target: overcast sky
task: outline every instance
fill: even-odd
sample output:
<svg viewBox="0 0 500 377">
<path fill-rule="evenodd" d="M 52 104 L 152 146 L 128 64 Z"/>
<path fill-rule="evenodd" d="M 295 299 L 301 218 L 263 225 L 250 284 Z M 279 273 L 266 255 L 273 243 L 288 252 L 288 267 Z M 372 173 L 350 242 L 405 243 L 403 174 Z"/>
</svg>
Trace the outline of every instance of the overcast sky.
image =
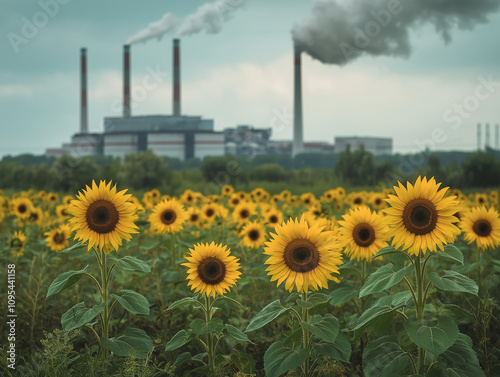
<svg viewBox="0 0 500 377">
<path fill-rule="evenodd" d="M 303 53 L 304 140 L 333 142 L 335 136 L 374 136 L 393 137 L 395 150 L 399 152 L 415 152 L 427 146 L 441 150 L 471 150 L 476 148 L 476 123 L 492 124 L 491 140 L 494 147 L 494 124 L 500 123 L 500 14 L 493 12 L 469 31 L 451 27 L 451 43 L 445 43 L 432 25 L 421 22 L 410 29 L 411 54 L 408 58 L 363 56 L 344 66 L 324 64 Z M 180 20 L 196 11 L 205 1 L 194 0 L 176 1 L 170 0 L 141 2 L 129 0 L 62 0 L 54 6 L 56 0 L 26 1 L 2 1 L 0 11 L 0 155 L 28 153 L 42 154 L 47 147 L 59 147 L 79 130 L 79 55 L 81 46 L 88 48 L 89 130 L 102 131 L 103 117 L 120 115 L 122 96 L 122 45 L 133 35 L 170 11 Z M 201 33 L 182 38 L 181 49 L 182 75 L 182 112 L 187 115 L 200 115 L 214 120 L 216 131 L 242 124 L 273 129 L 273 139 L 291 139 L 293 102 L 292 27 L 311 13 L 314 1 L 297 0 L 275 1 L 247 0 L 217 34 Z M 155 39 L 132 45 L 132 86 L 139 87 L 151 70 L 163 72 L 156 87 L 147 91 L 146 97 L 134 103 L 133 114 L 171 114 L 171 34 L 159 40 Z M 453 107 L 455 103 L 465 106 L 460 115 Z M 434 137 L 433 145 L 423 142 Z"/>
</svg>

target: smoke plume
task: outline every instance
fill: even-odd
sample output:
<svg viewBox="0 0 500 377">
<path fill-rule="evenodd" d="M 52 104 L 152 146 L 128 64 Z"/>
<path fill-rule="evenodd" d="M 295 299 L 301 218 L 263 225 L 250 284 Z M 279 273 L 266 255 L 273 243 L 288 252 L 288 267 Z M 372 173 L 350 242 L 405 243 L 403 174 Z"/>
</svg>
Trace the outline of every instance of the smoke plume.
<svg viewBox="0 0 500 377">
<path fill-rule="evenodd" d="M 160 40 L 164 34 L 168 34 L 173 32 L 176 29 L 178 22 L 175 16 L 171 13 L 167 13 L 158 21 L 149 24 L 147 28 L 141 30 L 127 40 L 126 44 L 132 44 L 140 42 L 144 42 L 152 38 L 156 37 Z"/>
<path fill-rule="evenodd" d="M 210 34 L 215 34 L 221 31 L 224 23 L 232 17 L 235 11 L 243 6 L 243 0 L 218 0 L 211 3 L 207 3 L 199 7 L 193 14 L 189 15 L 181 22 L 171 13 L 166 14 L 158 21 L 149 24 L 147 28 L 140 31 L 128 39 L 127 44 L 132 44 L 140 42 L 144 42 L 156 36 L 159 40 L 165 34 L 173 34 L 174 32 L 179 36 L 189 36 L 204 31 Z"/>
<path fill-rule="evenodd" d="M 310 15 L 295 25 L 291 31 L 295 45 L 314 58 L 326 63 L 344 65 L 363 55 L 382 56 L 407 57 L 411 54 L 410 34 L 412 30 L 426 24 L 431 24 L 447 44 L 452 40 L 451 33 L 454 28 L 465 29 L 472 29 L 476 24 L 488 22 L 488 15 L 500 8 L 500 0 L 316 0 Z"/>
</svg>

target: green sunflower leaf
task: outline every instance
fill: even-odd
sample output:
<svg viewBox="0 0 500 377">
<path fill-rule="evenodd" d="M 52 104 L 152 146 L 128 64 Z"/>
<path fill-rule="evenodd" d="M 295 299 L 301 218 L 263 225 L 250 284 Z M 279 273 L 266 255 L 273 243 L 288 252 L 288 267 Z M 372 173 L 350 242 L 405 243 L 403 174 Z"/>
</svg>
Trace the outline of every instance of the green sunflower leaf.
<svg viewBox="0 0 500 377">
<path fill-rule="evenodd" d="M 461 292 L 470 293 L 476 295 L 478 294 L 478 287 L 476 283 L 471 279 L 455 271 L 450 270 L 446 270 L 444 276 L 440 276 L 435 272 L 429 273 L 429 278 L 436 287 L 437 288 L 446 291 Z"/>
<path fill-rule="evenodd" d="M 406 321 L 404 326 L 407 333 L 411 340 L 418 346 L 423 348 L 434 355 L 439 355 L 445 351 L 454 344 L 458 337 L 459 332 L 457 324 L 450 317 L 442 316 L 430 326 L 425 324 L 421 324 L 419 320 L 415 318 L 411 318 Z"/>
<path fill-rule="evenodd" d="M 76 283 L 85 275 L 87 270 L 89 266 L 88 265 L 81 270 L 75 271 L 68 271 L 61 274 L 54 280 L 48 289 L 47 298 L 54 294 L 58 293 L 68 288 Z"/>
<path fill-rule="evenodd" d="M 87 308 L 83 302 L 77 304 L 61 316 L 61 324 L 64 331 L 70 331 L 77 328 L 82 326 L 91 321 L 104 310 L 105 303 L 97 305 L 91 308 Z"/>
<path fill-rule="evenodd" d="M 245 332 L 249 332 L 261 328 L 275 319 L 288 310 L 287 308 L 281 305 L 280 300 L 277 300 L 272 302 L 265 307 L 251 319 L 251 320 L 245 331 Z"/>
<path fill-rule="evenodd" d="M 300 367 L 308 356 L 308 350 L 300 348 L 298 350 L 284 346 L 282 342 L 279 341 L 272 344 L 265 353 L 264 358 L 264 368 L 267 377 L 278 377 L 291 370 Z"/>
<path fill-rule="evenodd" d="M 138 314 L 149 315 L 150 312 L 148 300 L 142 295 L 134 291 L 130 290 L 121 290 L 121 297 L 115 294 L 111 294 L 110 297 L 114 298 L 122 307 L 131 313 Z"/>
<path fill-rule="evenodd" d="M 395 269 L 393 264 L 390 263 L 380 268 L 373 273 L 369 275 L 366 281 L 359 294 L 359 299 L 370 294 L 375 293 L 381 292 L 392 287 L 400 282 L 404 278 L 406 274 L 413 270 L 413 265 L 409 265 L 401 269 Z"/>
<path fill-rule="evenodd" d="M 153 350 L 153 343 L 150 337 L 146 333 L 145 331 L 135 328 L 126 328 L 123 334 L 112 338 L 101 338 L 101 345 L 118 356 L 128 357 L 133 356 L 139 359 L 145 359 L 149 353 Z"/>
</svg>

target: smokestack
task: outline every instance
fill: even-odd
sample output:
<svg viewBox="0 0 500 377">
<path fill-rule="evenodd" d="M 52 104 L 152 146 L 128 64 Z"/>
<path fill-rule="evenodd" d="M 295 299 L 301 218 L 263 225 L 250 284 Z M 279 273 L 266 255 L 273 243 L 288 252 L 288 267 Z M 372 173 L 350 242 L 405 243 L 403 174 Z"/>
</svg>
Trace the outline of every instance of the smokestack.
<svg viewBox="0 0 500 377">
<path fill-rule="evenodd" d="M 485 133 L 485 149 L 491 148 L 490 147 L 490 125 L 488 124 L 486 124 Z"/>
<path fill-rule="evenodd" d="M 495 129 L 495 149 L 500 150 L 500 128 L 499 124 L 496 124 Z"/>
<path fill-rule="evenodd" d="M 84 134 L 88 133 L 88 121 L 87 98 L 87 55 L 86 48 L 81 48 L 80 58 L 81 78 L 81 95 L 80 112 L 81 116 L 80 123 L 80 133 Z"/>
<path fill-rule="evenodd" d="M 294 130 L 292 150 L 292 157 L 294 157 L 298 154 L 302 153 L 303 149 L 303 129 L 302 106 L 302 96 L 301 73 L 301 53 L 300 49 L 296 46 L 294 46 Z"/>
<path fill-rule="evenodd" d="M 181 89 L 180 84 L 181 86 L 180 77 L 180 39 L 173 39 L 173 116 L 181 116 Z"/>
<path fill-rule="evenodd" d="M 131 113 L 130 98 L 130 45 L 123 45 L 123 117 L 126 118 L 130 117 Z"/>
<path fill-rule="evenodd" d="M 481 149 L 481 126 L 480 122 L 477 126 L 477 150 L 480 151 Z"/>
</svg>

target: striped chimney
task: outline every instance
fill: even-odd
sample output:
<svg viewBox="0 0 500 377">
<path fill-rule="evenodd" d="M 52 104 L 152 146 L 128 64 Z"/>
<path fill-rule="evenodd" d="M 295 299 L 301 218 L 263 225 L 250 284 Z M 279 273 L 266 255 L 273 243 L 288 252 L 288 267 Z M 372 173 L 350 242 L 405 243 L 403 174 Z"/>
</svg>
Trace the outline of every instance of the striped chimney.
<svg viewBox="0 0 500 377">
<path fill-rule="evenodd" d="M 80 55 L 81 80 L 81 94 L 80 113 L 81 117 L 80 122 L 80 133 L 84 134 L 88 133 L 88 120 L 87 97 L 87 53 L 86 48 L 81 48 Z"/>
<path fill-rule="evenodd" d="M 482 124 L 478 123 L 477 128 L 477 149 L 479 152 L 482 148 L 481 141 L 481 125 Z"/>
<path fill-rule="evenodd" d="M 294 119 L 294 129 L 292 149 L 292 158 L 303 152 L 303 128 L 302 105 L 301 65 L 301 51 L 295 45 L 294 50 Z"/>
<path fill-rule="evenodd" d="M 173 116 L 181 116 L 181 89 L 180 84 L 181 86 L 180 77 L 180 39 L 174 39 L 173 42 Z"/>
<path fill-rule="evenodd" d="M 130 96 L 130 45 L 124 45 L 123 48 L 123 117 L 126 118 L 130 117 L 131 113 Z"/>
</svg>

